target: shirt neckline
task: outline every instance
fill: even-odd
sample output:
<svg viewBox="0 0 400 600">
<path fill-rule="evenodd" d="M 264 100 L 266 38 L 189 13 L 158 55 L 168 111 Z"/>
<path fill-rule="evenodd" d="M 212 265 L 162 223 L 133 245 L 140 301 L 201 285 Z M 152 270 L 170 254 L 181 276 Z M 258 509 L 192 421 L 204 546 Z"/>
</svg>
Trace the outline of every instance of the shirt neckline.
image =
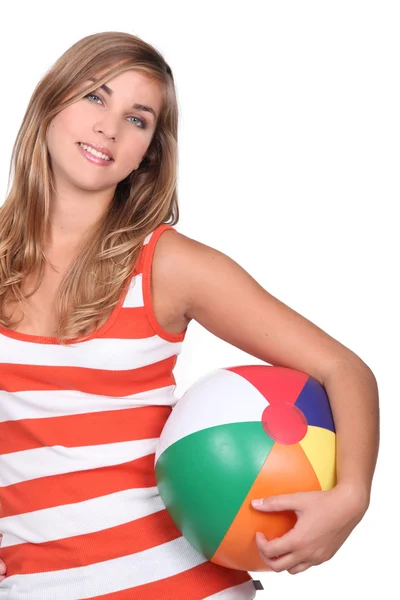
<svg viewBox="0 0 400 600">
<path fill-rule="evenodd" d="M 67 345 L 82 343 L 89 341 L 98 337 L 107 331 L 115 322 L 121 310 L 131 284 L 132 279 L 136 272 L 136 268 L 134 268 L 127 279 L 124 286 L 117 304 L 115 306 L 106 322 L 99 328 L 87 336 L 80 336 L 66 340 Z M 0 323 L 0 334 L 20 341 L 41 344 L 52 344 L 61 345 L 57 337 L 37 335 L 14 331 L 5 327 Z"/>
</svg>

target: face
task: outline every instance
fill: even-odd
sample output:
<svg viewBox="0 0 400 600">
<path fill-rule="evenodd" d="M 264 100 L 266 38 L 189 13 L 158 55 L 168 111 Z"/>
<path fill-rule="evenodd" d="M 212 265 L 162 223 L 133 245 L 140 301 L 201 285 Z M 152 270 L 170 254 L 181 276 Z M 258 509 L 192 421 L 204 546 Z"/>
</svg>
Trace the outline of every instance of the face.
<svg viewBox="0 0 400 600">
<path fill-rule="evenodd" d="M 73 186 L 90 191 L 109 190 L 114 191 L 117 184 L 138 168 L 151 142 L 162 107 L 162 92 L 159 84 L 144 74 L 131 70 L 120 74 L 105 83 L 107 90 L 101 87 L 71 105 L 57 114 L 52 121 L 47 132 L 47 143 L 56 184 Z M 112 161 L 95 162 L 88 157 L 86 151 L 80 147 L 79 143 L 96 145 L 104 148 L 103 152 L 112 156 Z M 142 107 L 147 106 L 155 112 L 156 116 Z M 90 83 L 89 79 L 82 87 Z M 132 105 L 143 105 L 138 107 Z"/>
</svg>

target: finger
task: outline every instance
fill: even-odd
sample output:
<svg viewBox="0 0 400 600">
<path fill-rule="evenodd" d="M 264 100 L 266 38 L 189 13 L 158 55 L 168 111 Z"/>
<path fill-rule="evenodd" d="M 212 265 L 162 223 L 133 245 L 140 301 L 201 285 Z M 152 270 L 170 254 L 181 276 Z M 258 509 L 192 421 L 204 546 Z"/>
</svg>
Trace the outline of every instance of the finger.
<svg viewBox="0 0 400 600">
<path fill-rule="evenodd" d="M 288 510 L 299 510 L 302 504 L 302 500 L 304 496 L 304 492 L 297 492 L 299 493 L 288 494 L 268 497 L 266 498 L 254 499 L 251 503 L 253 507 L 258 510 L 272 512 Z"/>
<path fill-rule="evenodd" d="M 290 553 L 277 557 L 273 558 L 269 558 L 264 555 L 262 551 L 260 553 L 264 561 L 273 571 L 278 572 L 288 571 L 294 568 L 299 565 L 299 557 L 294 553 Z"/>
<path fill-rule="evenodd" d="M 313 566 L 311 563 L 307 562 L 302 562 L 304 563 L 300 563 L 294 567 L 290 569 L 288 569 L 288 572 L 293 575 L 303 572 L 312 566 Z"/>
<path fill-rule="evenodd" d="M 262 550 L 266 557 L 269 558 L 279 557 L 284 554 L 291 553 L 295 550 L 295 534 L 294 529 L 289 531 L 289 532 L 282 536 L 269 541 L 265 537 L 261 532 L 256 532 L 256 543 L 260 550 Z"/>
</svg>

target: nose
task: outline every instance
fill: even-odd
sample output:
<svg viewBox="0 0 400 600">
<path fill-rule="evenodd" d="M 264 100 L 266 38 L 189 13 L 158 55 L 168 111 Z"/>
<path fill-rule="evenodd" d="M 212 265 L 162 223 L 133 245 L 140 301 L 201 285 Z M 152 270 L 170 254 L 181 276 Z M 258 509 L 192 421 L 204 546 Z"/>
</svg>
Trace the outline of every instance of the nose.
<svg viewBox="0 0 400 600">
<path fill-rule="evenodd" d="M 110 139 L 115 140 L 117 136 L 117 119 L 111 116 L 104 116 L 101 120 L 96 123 L 94 128 L 96 132 L 101 133 L 106 137 Z"/>
</svg>

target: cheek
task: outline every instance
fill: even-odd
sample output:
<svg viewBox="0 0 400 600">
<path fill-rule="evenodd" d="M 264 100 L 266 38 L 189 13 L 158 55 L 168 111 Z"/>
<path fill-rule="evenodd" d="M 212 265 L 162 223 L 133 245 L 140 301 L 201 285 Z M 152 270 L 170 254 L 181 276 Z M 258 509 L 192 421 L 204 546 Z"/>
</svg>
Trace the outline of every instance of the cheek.
<svg viewBox="0 0 400 600">
<path fill-rule="evenodd" d="M 57 114 L 50 123 L 47 133 L 46 138 L 48 150 L 53 161 L 60 164 L 65 162 L 69 156 L 73 156 L 75 151 L 74 146 L 80 139 L 79 135 L 82 135 L 83 128 L 81 123 L 85 120 L 80 111 L 73 110 L 73 106 Z"/>
<path fill-rule="evenodd" d="M 60 152 L 63 136 L 61 132 L 62 130 L 62 124 L 57 115 L 49 125 L 47 132 L 46 139 L 48 151 L 50 155 L 53 160 L 57 157 Z"/>
<path fill-rule="evenodd" d="M 85 122 L 85 117 L 80 110 L 76 110 L 76 107 L 72 106 L 57 114 L 52 121 L 49 127 L 48 134 L 48 138 L 51 143 L 60 142 L 60 144 L 67 142 L 71 139 L 73 141 L 80 141 L 77 137 L 79 131 L 82 131 L 82 126 L 81 124 Z"/>
<path fill-rule="evenodd" d="M 121 161 L 120 165 L 124 164 L 124 169 L 128 171 L 128 173 L 137 168 L 140 164 L 148 148 L 148 144 L 144 143 L 138 143 L 138 139 L 134 139 L 129 143 L 127 144 L 124 151 L 122 150 L 120 151 Z"/>
<path fill-rule="evenodd" d="M 90 119 L 90 111 L 89 107 L 82 103 L 77 103 L 62 112 L 62 125 L 64 132 L 74 138 L 74 141 L 79 141 L 79 134 L 81 134 L 85 124 L 87 129 Z"/>
</svg>

